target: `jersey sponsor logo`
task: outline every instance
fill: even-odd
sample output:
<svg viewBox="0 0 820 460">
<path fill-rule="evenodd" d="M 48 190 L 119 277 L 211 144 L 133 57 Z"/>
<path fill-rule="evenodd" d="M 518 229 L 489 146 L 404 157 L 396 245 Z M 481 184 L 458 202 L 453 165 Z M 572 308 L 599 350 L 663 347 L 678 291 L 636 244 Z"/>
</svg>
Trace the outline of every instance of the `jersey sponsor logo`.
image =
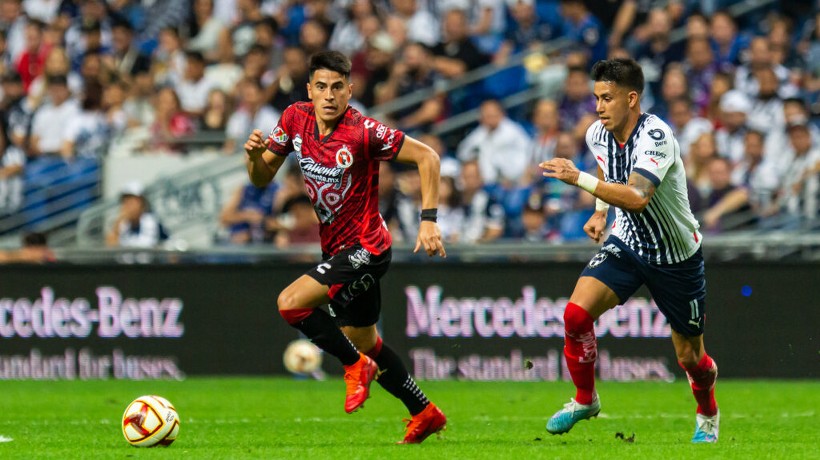
<svg viewBox="0 0 820 460">
<path fill-rule="evenodd" d="M 288 136 L 280 126 L 276 126 L 269 136 L 278 144 L 281 145 L 285 145 L 289 138 Z"/>
<path fill-rule="evenodd" d="M 301 152 L 302 144 L 302 139 L 300 135 L 296 134 L 293 139 L 293 143 L 294 149 L 297 152 Z"/>
<path fill-rule="evenodd" d="M 665 134 L 662 129 L 656 128 L 655 129 L 649 130 L 647 134 L 653 139 L 656 141 L 659 141 L 665 138 Z"/>
<path fill-rule="evenodd" d="M 337 168 L 324 166 L 315 162 L 313 158 L 307 157 L 303 157 L 299 159 L 300 167 L 305 177 L 324 183 L 337 184 L 341 183 L 344 170 Z"/>
<path fill-rule="evenodd" d="M 645 154 L 646 155 L 663 159 L 666 158 L 667 155 L 663 152 L 658 151 L 654 150 L 648 150 L 644 152 Z"/>
<path fill-rule="evenodd" d="M 383 124 L 367 118 L 364 122 L 364 128 L 367 130 L 373 130 L 376 137 L 384 142 L 384 144 L 381 150 L 387 150 L 392 148 L 395 141 L 395 135 L 397 130 L 394 128 L 390 128 Z"/>
<path fill-rule="evenodd" d="M 370 263 L 371 253 L 364 248 L 360 248 L 353 253 L 348 256 L 350 262 L 354 269 L 359 269 L 363 265 L 367 265 Z"/>
<path fill-rule="evenodd" d="M 381 151 L 387 150 L 393 148 L 393 145 L 395 141 L 395 137 L 396 129 L 389 129 L 389 134 L 384 146 L 382 147 Z"/>
<path fill-rule="evenodd" d="M 658 167 L 660 166 L 658 161 L 654 158 L 649 158 L 649 162 L 650 161 L 656 165 Z"/>
<path fill-rule="evenodd" d="M 345 144 L 343 147 L 336 152 L 336 162 L 338 167 L 343 169 L 347 169 L 353 164 L 354 160 L 353 155 L 349 149 Z"/>
<path fill-rule="evenodd" d="M 667 144 L 667 141 L 663 140 L 664 141 L 656 141 L 655 143 L 655 147 L 659 147 Z"/>
</svg>

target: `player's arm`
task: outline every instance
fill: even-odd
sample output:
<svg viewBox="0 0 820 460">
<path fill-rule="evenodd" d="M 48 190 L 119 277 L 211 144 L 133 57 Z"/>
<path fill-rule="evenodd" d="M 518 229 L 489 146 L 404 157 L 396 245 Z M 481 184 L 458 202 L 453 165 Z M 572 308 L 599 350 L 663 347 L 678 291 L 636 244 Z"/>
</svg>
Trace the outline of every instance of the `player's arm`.
<svg viewBox="0 0 820 460">
<path fill-rule="evenodd" d="M 608 183 L 600 179 L 601 175 L 597 178 L 587 173 L 579 171 L 572 161 L 562 158 L 554 158 L 539 164 L 544 169 L 543 176 L 556 178 L 568 184 L 577 186 L 586 190 L 602 201 L 632 213 L 638 213 L 642 212 L 655 192 L 655 185 L 653 181 L 639 172 L 634 172 L 630 174 L 627 184 Z"/>
<path fill-rule="evenodd" d="M 438 201 L 438 190 L 440 179 L 440 160 L 438 154 L 430 147 L 408 136 L 407 135 L 395 159 L 400 162 L 416 165 L 419 171 L 421 185 L 422 207 L 422 220 L 419 227 L 419 232 L 414 250 L 416 253 L 422 246 L 429 256 L 438 254 L 446 258 L 446 254 L 441 237 L 440 229 L 434 219 Z M 426 212 L 431 216 L 425 216 Z"/>
<path fill-rule="evenodd" d="M 270 183 L 284 162 L 286 157 L 274 153 L 267 148 L 261 129 L 255 129 L 250 135 L 244 146 L 247 158 L 247 168 L 250 180 L 256 187 L 263 187 Z"/>
</svg>

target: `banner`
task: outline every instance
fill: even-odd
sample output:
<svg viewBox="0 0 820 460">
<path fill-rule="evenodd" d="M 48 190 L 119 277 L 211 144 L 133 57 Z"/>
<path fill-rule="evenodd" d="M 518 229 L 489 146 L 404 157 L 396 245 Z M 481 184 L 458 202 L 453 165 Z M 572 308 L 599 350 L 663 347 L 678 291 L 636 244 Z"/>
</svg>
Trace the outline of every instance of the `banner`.
<svg viewBox="0 0 820 460">
<path fill-rule="evenodd" d="M 299 336 L 277 313 L 276 300 L 280 291 L 310 267 L 302 264 L 252 265 L 0 266 L 0 379 L 183 379 L 187 375 L 264 375 L 284 373 L 281 356 L 287 344 Z M 386 340 L 404 359 L 413 374 L 422 379 L 504 380 L 557 380 L 569 378 L 563 360 L 563 310 L 583 265 L 576 263 L 491 263 L 432 262 L 394 264 L 382 281 L 382 321 L 379 325 Z M 820 375 L 818 352 L 818 304 L 809 288 L 815 280 L 817 269 L 813 264 L 761 264 L 707 263 L 706 348 L 718 363 L 723 377 L 816 378 Z M 669 326 L 644 289 L 630 300 L 603 315 L 595 324 L 600 347 L 596 372 L 601 381 L 670 380 L 684 376 L 676 362 Z M 341 369 L 332 357 L 325 357 L 324 370 L 338 374 Z"/>
</svg>

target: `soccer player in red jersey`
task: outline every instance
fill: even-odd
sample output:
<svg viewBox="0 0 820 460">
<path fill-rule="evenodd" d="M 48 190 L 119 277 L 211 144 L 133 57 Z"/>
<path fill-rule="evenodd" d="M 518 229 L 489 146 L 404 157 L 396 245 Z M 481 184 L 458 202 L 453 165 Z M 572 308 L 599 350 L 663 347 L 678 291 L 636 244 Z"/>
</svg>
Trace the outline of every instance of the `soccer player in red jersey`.
<svg viewBox="0 0 820 460">
<path fill-rule="evenodd" d="M 345 411 L 351 413 L 360 408 L 368 397 L 370 383 L 378 377 L 378 383 L 405 404 L 412 416 L 402 443 L 418 443 L 445 427 L 446 417 L 420 390 L 397 354 L 383 342 L 376 328 L 381 306 L 379 280 L 388 269 L 391 259 L 391 236 L 378 210 L 379 162 L 393 160 L 416 165 L 420 174 L 422 194 L 421 220 L 414 252 L 424 249 L 429 256 L 446 256 L 436 218 L 440 164 L 438 155 L 428 146 L 359 112 L 348 105 L 353 89 L 349 80 L 351 65 L 349 59 L 338 51 L 318 52 L 310 58 L 310 78 L 307 88 L 311 102 L 298 102 L 286 108 L 276 126 L 266 138 L 258 128 L 251 133 L 245 145 L 251 182 L 258 187 L 268 185 L 291 152 L 295 155 L 304 176 L 305 187 L 321 223 L 320 231 L 323 261 L 285 288 L 278 297 L 278 309 L 283 318 L 323 350 L 339 359 L 345 368 L 346 396 Z M 329 303 L 329 313 L 318 307 Z"/>
</svg>

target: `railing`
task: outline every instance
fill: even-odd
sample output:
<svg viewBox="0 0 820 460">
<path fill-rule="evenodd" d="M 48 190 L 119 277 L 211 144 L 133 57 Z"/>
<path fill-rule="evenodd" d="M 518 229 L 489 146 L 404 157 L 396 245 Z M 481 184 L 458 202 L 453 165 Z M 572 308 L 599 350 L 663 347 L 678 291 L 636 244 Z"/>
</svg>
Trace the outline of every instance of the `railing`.
<svg viewBox="0 0 820 460">
<path fill-rule="evenodd" d="M 150 204 L 152 211 L 169 231 L 171 235 L 171 243 L 183 247 L 190 245 L 194 241 L 210 243 L 218 223 L 218 216 L 227 194 L 239 183 L 246 180 L 245 165 L 242 157 L 238 155 L 221 156 L 212 161 L 183 172 L 162 177 L 146 187 L 145 196 Z M 76 234 L 76 242 L 79 247 L 93 248 L 97 250 L 104 246 L 104 236 L 119 208 L 119 201 L 114 198 L 85 210 L 80 216 Z"/>
</svg>

